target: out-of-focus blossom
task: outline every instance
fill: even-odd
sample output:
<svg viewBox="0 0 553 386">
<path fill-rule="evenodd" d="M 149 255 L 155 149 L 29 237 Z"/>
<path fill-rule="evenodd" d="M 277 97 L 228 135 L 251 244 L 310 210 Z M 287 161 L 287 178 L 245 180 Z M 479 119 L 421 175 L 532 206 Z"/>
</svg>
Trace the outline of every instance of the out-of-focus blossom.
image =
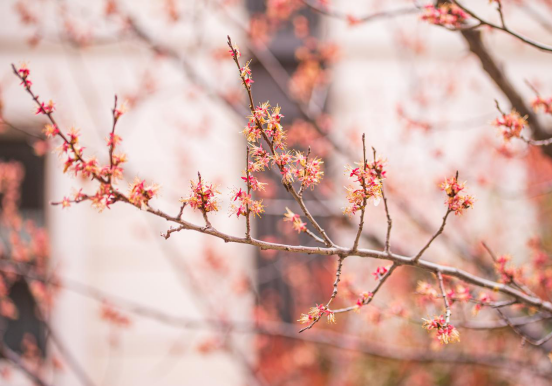
<svg viewBox="0 0 553 386">
<path fill-rule="evenodd" d="M 527 126 L 527 122 L 526 117 L 522 117 L 514 108 L 510 114 L 502 114 L 502 116 L 496 119 L 493 123 L 494 126 L 500 129 L 505 141 L 509 141 L 513 138 L 520 138 L 522 134 L 522 130 Z"/>
<path fill-rule="evenodd" d="M 327 315 L 327 323 L 336 323 L 335 316 L 334 312 L 330 310 L 324 305 L 319 305 L 311 308 L 308 314 L 302 314 L 298 321 L 302 323 L 311 323 L 319 320 L 322 316 Z"/>
<path fill-rule="evenodd" d="M 436 336 L 440 343 L 445 344 L 460 342 L 460 335 L 457 329 L 451 324 L 447 323 L 443 315 L 435 316 L 434 319 L 423 319 L 423 327 L 428 331 L 436 331 Z"/>
<path fill-rule="evenodd" d="M 458 28 L 462 26 L 469 17 L 464 11 L 454 4 L 446 3 L 438 6 L 430 5 L 426 5 L 424 14 L 421 17 L 421 19 L 435 25 L 445 26 L 451 28 Z"/>
<path fill-rule="evenodd" d="M 475 200 L 474 196 L 466 195 L 462 195 L 458 193 L 465 189 L 465 183 L 459 183 L 456 177 L 452 177 L 447 179 L 440 184 L 440 188 L 446 193 L 448 197 L 446 203 L 450 211 L 452 211 L 457 215 L 462 214 L 464 210 L 468 209 L 473 207 Z"/>
<path fill-rule="evenodd" d="M 285 215 L 284 221 L 291 222 L 293 226 L 293 229 L 299 233 L 308 231 L 307 230 L 306 223 L 302 222 L 301 219 L 300 215 L 293 212 L 288 208 L 286 208 L 287 213 L 285 213 L 284 217 Z"/>
</svg>

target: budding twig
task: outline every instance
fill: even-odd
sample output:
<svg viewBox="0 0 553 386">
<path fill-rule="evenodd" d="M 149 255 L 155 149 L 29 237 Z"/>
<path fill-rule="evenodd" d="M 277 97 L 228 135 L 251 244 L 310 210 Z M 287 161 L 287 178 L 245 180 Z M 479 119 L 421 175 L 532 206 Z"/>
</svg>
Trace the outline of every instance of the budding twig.
<svg viewBox="0 0 553 386">
<path fill-rule="evenodd" d="M 382 183 L 381 192 L 384 204 L 385 212 L 387 220 L 387 229 L 385 243 L 384 250 L 386 253 L 390 253 L 390 242 L 392 226 L 392 220 L 389 211 L 388 203 L 387 198 L 384 191 L 384 184 L 382 179 Z M 374 162 L 376 163 L 377 158 L 376 154 L 376 149 L 372 146 Z M 383 177 L 380 174 L 379 177 Z"/>
<path fill-rule="evenodd" d="M 419 252 L 413 259 L 413 262 L 417 262 L 424 253 L 430 246 L 435 239 L 444 231 L 447 219 L 449 215 L 453 210 L 452 211 L 448 205 L 448 207 L 446 213 L 443 218 L 441 226 L 428 242 Z M 455 177 L 455 180 L 457 183 L 458 179 L 458 172 L 457 170 Z"/>
<path fill-rule="evenodd" d="M 339 256 L 337 269 L 336 271 L 335 280 L 333 284 L 333 291 L 329 300 L 325 306 L 324 309 L 334 313 L 334 311 L 331 311 L 329 308 L 332 302 L 338 294 L 338 284 L 339 284 L 342 272 L 343 262 L 345 260 L 345 256 Z M 301 329 L 299 332 L 300 333 L 307 330 L 312 328 L 322 317 L 321 315 L 320 317 L 316 318 L 307 326 Z"/>
<path fill-rule="evenodd" d="M 250 150 L 249 146 L 246 145 L 246 179 L 247 189 L 247 193 L 251 198 L 251 186 L 249 168 L 249 160 Z M 246 207 L 246 238 L 249 239 L 251 238 L 250 211 L 249 204 L 247 202 Z"/>
<path fill-rule="evenodd" d="M 205 222 L 205 226 L 207 229 L 212 228 L 212 226 L 208 218 L 206 209 L 206 205 L 205 196 L 203 190 L 202 180 L 200 172 L 198 172 L 198 179 L 199 183 L 201 200 L 202 200 L 202 204 L 200 209 L 202 213 Z"/>
<path fill-rule="evenodd" d="M 446 222 L 449 215 L 449 214 L 453 211 L 448 208 L 442 220 L 442 224 L 438 230 L 432 237 L 428 242 L 419 252 L 413 259 L 413 262 L 417 262 L 424 253 L 430 246 L 435 239 L 442 233 L 445 228 Z"/>
<path fill-rule="evenodd" d="M 113 119 L 113 123 L 112 128 L 110 135 L 109 158 L 110 166 L 110 170 L 112 170 L 114 165 L 113 158 L 113 154 L 115 142 L 114 138 L 116 125 L 118 121 L 119 117 L 119 114 L 117 110 L 117 104 L 118 98 L 116 94 L 114 97 L 114 106 L 112 110 Z M 111 173 L 108 177 L 108 181 L 111 182 Z"/>
<path fill-rule="evenodd" d="M 531 296 L 536 296 L 536 294 L 532 291 L 525 285 L 524 284 L 519 282 L 515 279 L 513 275 L 509 275 L 509 283 Z M 487 244 L 488 243 L 482 242 L 482 245 L 486 250 L 495 264 L 497 261 L 497 257 L 495 254 Z"/>
<path fill-rule="evenodd" d="M 388 269 L 388 270 L 379 280 L 374 290 L 370 292 L 371 296 L 364 300 L 362 306 L 370 304 L 378 292 L 389 278 L 394 270 L 400 265 L 394 262 Z M 359 306 L 353 306 L 344 308 L 341 309 L 333 310 L 334 314 L 348 312 L 358 310 Z"/>
<path fill-rule="evenodd" d="M 359 242 L 364 225 L 364 219 L 367 201 L 367 191 L 365 179 L 365 175 L 367 167 L 366 147 L 365 140 L 365 135 L 363 132 L 362 136 L 363 158 L 363 169 L 364 173 L 363 173 L 361 178 L 361 182 L 363 189 L 363 204 L 362 204 L 360 220 L 356 237 L 352 248 L 353 252 L 357 250 Z"/>
<path fill-rule="evenodd" d="M 544 51 L 552 52 L 552 47 L 535 41 L 531 39 L 525 37 L 515 32 L 506 26 L 505 23 L 501 6 L 500 1 L 498 7 L 498 12 L 500 16 L 501 22 L 501 26 L 487 21 L 481 18 L 473 12 L 461 4 L 456 0 L 451 0 L 452 2 L 465 12 L 471 16 L 479 22 L 478 26 L 484 25 L 494 29 L 500 30 L 531 46 Z"/>
<path fill-rule="evenodd" d="M 442 274 L 439 272 L 437 272 L 437 276 L 439 284 L 439 285 L 442 295 L 446 312 L 445 320 L 446 324 L 449 324 L 451 315 L 451 311 L 450 306 L 444 286 Z"/>
<path fill-rule="evenodd" d="M 304 168 L 304 172 L 305 174 L 305 169 L 307 169 L 309 160 L 309 157 L 311 152 L 311 148 L 309 145 L 308 150 L 305 162 L 306 162 L 306 166 Z M 299 196 L 302 197 L 303 192 L 306 185 L 304 180 L 301 185 L 299 190 L 298 193 Z"/>
<path fill-rule="evenodd" d="M 57 135 L 67 144 L 72 151 L 73 155 L 81 162 L 84 164 L 85 162 L 81 155 L 81 151 L 75 148 L 73 143 L 67 139 L 67 137 L 63 134 L 53 116 L 53 112 L 44 109 L 43 105 L 40 101 L 38 95 L 35 95 L 30 86 L 21 75 L 18 71 L 14 64 L 11 64 L 14 73 L 25 85 L 25 89 L 32 98 L 35 103 L 38 107 L 39 111 L 46 115 L 49 121 L 50 121 L 54 128 L 58 129 Z M 93 178 L 104 184 L 109 184 L 109 182 L 100 176 L 96 174 L 93 174 Z"/>
<path fill-rule="evenodd" d="M 240 74 L 241 79 L 248 96 L 250 111 L 263 138 L 267 144 L 273 156 L 277 154 L 273 141 L 270 140 L 264 130 L 261 123 L 256 115 L 251 87 L 246 81 L 245 76 L 242 75 L 240 63 L 238 57 L 238 53 L 236 49 L 233 45 L 230 36 L 227 36 L 228 40 L 227 42 L 229 47 L 233 54 L 232 56 Z M 313 217 L 304 202 L 302 197 L 298 194 L 289 182 L 282 181 L 284 187 L 289 192 L 299 205 L 305 215 L 313 226 L 322 237 L 327 247 L 336 246 L 329 238 L 324 230 Z M 277 166 L 282 173 L 284 165 L 277 165 Z"/>
</svg>

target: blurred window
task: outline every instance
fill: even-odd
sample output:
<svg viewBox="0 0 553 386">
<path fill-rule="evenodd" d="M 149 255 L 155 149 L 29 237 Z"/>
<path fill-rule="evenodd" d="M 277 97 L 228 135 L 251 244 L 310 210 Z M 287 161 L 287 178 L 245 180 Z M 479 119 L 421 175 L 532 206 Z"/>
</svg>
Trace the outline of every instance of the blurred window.
<svg viewBox="0 0 553 386">
<path fill-rule="evenodd" d="M 24 166 L 25 174 L 21 187 L 20 210 L 23 220 L 32 219 L 37 226 L 44 226 L 44 158 L 35 155 L 32 144 L 24 137 L 8 131 L 0 136 L 0 162 L 13 161 L 19 162 Z M 25 279 L 20 279 L 9 288 L 9 296 L 17 307 L 18 318 L 14 320 L 0 316 L 1 329 L 5 329 L 3 337 L 5 343 L 14 351 L 22 354 L 22 342 L 25 337 L 34 341 L 44 356 L 45 350 L 45 330 L 44 326 L 37 317 L 36 310 L 36 303 Z M 0 238 L 5 255 L 0 254 L 0 258 L 9 259 L 10 248 L 9 244 L 10 234 L 0 223 Z M 20 236 L 26 238 L 25 233 Z"/>
</svg>

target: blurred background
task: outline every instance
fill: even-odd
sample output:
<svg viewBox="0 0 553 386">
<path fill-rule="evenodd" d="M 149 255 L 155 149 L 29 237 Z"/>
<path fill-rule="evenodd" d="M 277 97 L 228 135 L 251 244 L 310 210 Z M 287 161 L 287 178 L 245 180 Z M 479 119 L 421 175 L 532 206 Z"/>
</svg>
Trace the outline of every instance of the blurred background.
<svg viewBox="0 0 553 386">
<path fill-rule="evenodd" d="M 243 236 L 246 221 L 228 216 L 232 188 L 242 187 L 245 139 L 240 133 L 247 123 L 248 102 L 227 46 L 227 34 L 240 47 L 243 62 L 252 59 L 254 102 L 281 106 L 290 149 L 307 150 L 324 160 L 325 178 L 319 187 L 305 193 L 306 205 L 340 246 L 353 243 L 358 218 L 343 216 L 347 178 L 343 167 L 362 160 L 361 133 L 387 162 L 386 188 L 394 224 L 391 242 L 393 252 L 413 256 L 439 228 L 446 207 L 438 183 L 458 172 L 477 201 L 474 210 L 451 218 L 445 232 L 425 255 L 428 260 L 455 266 L 496 281 L 495 265 L 480 243 L 486 242 L 497 255 L 508 254 L 531 290 L 551 301 L 551 146 L 535 147 L 515 139 L 507 143 L 492 123 L 499 115 L 494 100 L 507 112 L 516 105 L 523 116 L 531 113 L 528 137 L 551 138 L 551 115 L 532 111 L 530 105 L 536 95 L 551 96 L 551 55 L 496 29 L 451 31 L 421 20 L 426 4 L 410 1 L 316 0 L 149 0 L 119 1 L 7 0 L 0 2 L 0 187 L 2 201 L 0 309 L 4 347 L 0 384 L 23 385 L 33 382 L 5 352 L 12 353 L 51 385 L 490 385 L 551 384 L 551 342 L 537 348 L 525 343 L 489 309 L 474 313 L 474 304 L 455 303 L 453 313 L 462 337 L 459 345 L 442 347 L 421 327 L 422 319 L 442 313 L 442 304 L 416 295 L 417 281 L 436 282 L 427 272 L 401 266 L 372 303 L 358 313 L 337 315 L 337 325 L 320 324 L 298 335 L 300 314 L 329 299 L 336 270 L 336 259 L 265 251 L 183 231 L 166 240 L 160 236 L 170 224 L 133 207 L 117 204 L 100 213 L 86 202 L 66 208 L 48 205 L 81 189 L 93 191 L 94 183 L 65 174 L 54 141 L 46 143 L 42 130 L 47 122 L 12 72 L 10 64 L 27 64 L 35 93 L 56 103 L 55 117 L 63 131 L 78 127 L 86 154 L 108 161 L 105 139 L 111 129 L 114 94 L 129 107 L 116 128 L 129 161 L 125 168 L 126 183 L 137 177 L 162 186 L 151 206 L 176 214 L 198 171 L 221 190 L 221 211 L 210 218 L 217 230 Z M 255 238 L 290 244 L 316 245 L 312 239 L 295 233 L 283 220 L 286 206 L 297 213 L 300 209 L 279 184 L 279 174 L 269 170 L 258 177 L 270 185 L 258 195 L 266 207 L 261 219 L 252 220 Z M 508 27 L 546 45 L 551 45 L 551 1 L 502 1 Z M 353 306 L 363 291 L 371 291 L 376 283 L 372 273 L 383 262 L 351 257 L 345 261 L 337 306 Z M 367 210 L 362 247 L 382 250 L 386 231 L 386 217 L 381 205 Z M 499 23 L 495 2 L 467 1 L 463 3 L 484 19 Z M 551 331 L 550 319 L 524 326 L 526 334 L 538 338 Z M 535 315 L 535 310 L 512 307 L 513 319 Z M 202 216 L 186 207 L 183 218 L 201 225 Z M 470 286 L 471 295 L 477 299 L 483 290 Z"/>
</svg>

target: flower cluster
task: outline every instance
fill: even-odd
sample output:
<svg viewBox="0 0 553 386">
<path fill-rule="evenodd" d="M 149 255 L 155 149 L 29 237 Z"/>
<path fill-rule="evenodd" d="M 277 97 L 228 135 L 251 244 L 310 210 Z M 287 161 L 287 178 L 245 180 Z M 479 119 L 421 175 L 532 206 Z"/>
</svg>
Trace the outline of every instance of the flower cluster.
<svg viewBox="0 0 553 386">
<path fill-rule="evenodd" d="M 383 168 L 385 160 L 377 159 L 372 163 L 364 165 L 362 163 L 357 163 L 358 167 L 353 169 L 350 165 L 346 167 L 346 172 L 349 173 L 349 177 L 354 179 L 358 187 L 348 186 L 344 188 L 347 190 L 347 199 L 350 205 L 344 209 L 344 214 L 353 215 L 359 210 L 363 210 L 367 202 L 372 201 L 376 207 L 379 203 L 382 196 L 382 184 L 386 174 Z"/>
<path fill-rule="evenodd" d="M 425 281 L 418 281 L 416 290 L 416 294 L 421 295 L 422 295 L 422 299 L 426 301 L 433 301 L 439 297 L 439 295 L 435 288 L 427 282 Z"/>
<path fill-rule="evenodd" d="M 552 115 L 552 97 L 547 98 L 543 98 L 539 96 L 537 96 L 531 103 L 532 107 L 536 112 L 541 111 L 548 114 Z"/>
<path fill-rule="evenodd" d="M 33 84 L 32 83 L 28 78 L 30 73 L 30 71 L 24 63 L 17 71 L 22 80 L 21 85 L 22 85 L 26 88 L 31 88 L 29 87 Z"/>
<path fill-rule="evenodd" d="M 434 319 L 429 320 L 424 318 L 423 327 L 424 328 L 429 331 L 436 330 L 437 335 L 437 339 L 443 344 L 447 344 L 451 343 L 460 342 L 460 335 L 457 329 L 452 325 L 446 322 L 445 318 L 441 315 L 439 316 L 435 316 Z"/>
<path fill-rule="evenodd" d="M 198 209 L 201 211 L 206 213 L 219 210 L 219 204 L 215 197 L 215 195 L 220 193 L 212 184 L 208 184 L 201 180 L 201 177 L 198 182 L 191 181 L 191 192 L 189 197 L 185 199 L 181 199 L 181 202 L 185 202 L 191 206 L 194 210 Z"/>
<path fill-rule="evenodd" d="M 240 58 L 241 56 L 240 50 L 236 44 L 234 44 L 231 49 L 230 48 L 228 52 L 232 55 L 231 56 L 234 58 Z"/>
<path fill-rule="evenodd" d="M 300 215 L 298 214 L 293 213 L 290 209 L 286 207 L 286 209 L 287 213 L 283 216 L 285 216 L 284 221 L 287 221 L 292 223 L 293 227 L 293 229 L 299 233 L 308 231 L 307 230 L 306 223 L 302 222 L 301 219 Z"/>
<path fill-rule="evenodd" d="M 516 269 L 508 265 L 512 258 L 508 255 L 502 255 L 497 258 L 495 263 L 495 267 L 497 271 L 501 276 L 500 281 L 503 283 L 510 283 L 515 280 L 519 280 L 522 275 L 522 269 Z"/>
<path fill-rule="evenodd" d="M 445 191 L 448 197 L 446 201 L 449 210 L 454 212 L 457 216 L 458 215 L 462 214 L 463 210 L 471 208 L 474 204 L 475 200 L 473 196 L 467 195 L 462 195 L 458 193 L 465 189 L 465 183 L 458 183 L 457 177 L 453 177 L 446 180 L 440 184 L 440 188 Z"/>
<path fill-rule="evenodd" d="M 252 73 L 250 68 L 249 67 L 251 60 L 244 65 L 244 66 L 240 68 L 240 75 L 243 80 L 244 83 L 249 89 L 251 86 L 254 82 L 252 78 Z"/>
<path fill-rule="evenodd" d="M 150 200 L 158 194 L 159 186 L 155 184 L 148 186 L 145 185 L 145 180 L 141 180 L 137 177 L 134 182 L 130 186 L 130 191 L 128 197 L 129 201 L 134 205 L 143 209 L 147 209 Z"/>
<path fill-rule="evenodd" d="M 279 106 L 273 107 L 270 106 L 269 102 L 265 102 L 256 107 L 253 113 L 248 118 L 248 123 L 242 132 L 249 143 L 256 143 L 263 135 L 270 140 L 275 149 L 284 149 L 286 145 L 285 142 L 285 132 L 281 124 L 281 120 L 284 116 L 280 112 L 281 108 Z M 241 78 L 246 82 L 246 77 Z"/>
<path fill-rule="evenodd" d="M 467 286 L 459 285 L 457 285 L 456 289 L 451 289 L 447 291 L 446 296 L 448 297 L 450 304 L 454 304 L 452 303 L 456 301 L 464 302 L 468 302 L 472 297 L 470 290 Z"/>
<path fill-rule="evenodd" d="M 357 313 L 360 309 L 362 307 L 368 303 L 371 298 L 372 300 L 373 294 L 374 293 L 368 292 L 364 292 L 360 294 L 358 300 L 357 298 L 355 306 L 355 310 Z"/>
<path fill-rule="evenodd" d="M 259 217 L 264 211 L 264 207 L 262 204 L 262 200 L 253 200 L 251 195 L 241 189 L 237 190 L 236 189 L 232 191 L 233 202 L 231 205 L 231 214 L 236 214 L 237 217 L 241 216 L 247 216 L 248 210 L 255 215 Z"/>
<path fill-rule="evenodd" d="M 496 119 L 492 124 L 496 127 L 500 129 L 505 141 L 509 141 L 513 138 L 520 138 L 523 129 L 527 126 L 527 122 L 526 117 L 522 117 L 514 108 L 510 114 L 502 114 L 502 116 Z"/>
<path fill-rule="evenodd" d="M 100 311 L 100 315 L 101 319 L 105 320 L 113 325 L 118 327 L 125 328 L 130 327 L 131 321 L 128 317 L 122 314 L 117 310 L 109 304 L 104 303 Z"/>
<path fill-rule="evenodd" d="M 493 299 L 490 294 L 485 293 L 481 293 L 479 297 L 478 298 L 478 303 L 474 306 L 473 313 L 476 316 L 482 308 L 486 305 L 487 305 L 493 301 Z"/>
<path fill-rule="evenodd" d="M 327 67 L 338 57 L 338 46 L 333 44 L 318 42 L 314 40 L 307 40 L 306 44 L 296 49 L 295 55 L 298 62 L 296 69 L 291 76 L 289 83 L 289 88 L 294 98 L 306 103 L 308 102 L 317 88 L 326 85 L 330 80 L 329 74 Z"/>
<path fill-rule="evenodd" d="M 96 179 L 99 183 L 99 187 L 95 194 L 90 196 L 82 194 L 80 190 L 72 200 L 66 197 L 59 203 L 64 208 L 69 207 L 72 202 L 76 203 L 86 200 L 90 200 L 93 206 L 101 211 L 117 201 L 119 194 L 114 187 L 114 183 L 123 178 L 123 169 L 121 165 L 127 161 L 125 153 L 114 154 L 115 148 L 121 143 L 122 139 L 112 131 L 106 140 L 109 150 L 110 164 L 102 167 L 94 157 L 85 160 L 83 152 L 84 148 L 79 145 L 80 132 L 72 127 L 67 133 L 63 134 L 51 116 L 55 109 L 53 100 L 46 103 L 39 101 L 38 97 L 34 95 L 31 89 L 32 84 L 28 79 L 30 71 L 23 65 L 17 71 L 22 83 L 38 104 L 36 114 L 46 114 L 51 122 L 44 127 L 43 132 L 48 139 L 57 137 L 63 141 L 58 149 L 59 154 L 64 160 L 64 172 L 73 172 L 75 176 Z M 143 184 L 140 188 L 140 183 L 135 183 L 131 189 L 131 196 L 128 201 L 140 206 L 149 200 L 155 192 L 143 192 L 139 189 L 144 189 Z M 113 113 L 115 123 L 124 114 L 124 108 L 115 107 Z"/>
<path fill-rule="evenodd" d="M 427 5 L 425 8 L 425 13 L 421 17 L 421 19 L 435 25 L 439 25 L 451 28 L 458 28 L 462 26 L 469 17 L 464 11 L 454 4 L 446 3 L 437 7 L 433 5 Z"/>
<path fill-rule="evenodd" d="M 322 305 L 318 305 L 311 308 L 308 314 L 302 314 L 298 321 L 302 323 L 310 323 L 318 321 L 322 316 L 327 315 L 327 323 L 336 323 L 335 319 L 335 315 L 333 311 L 329 310 L 326 306 Z"/>
<path fill-rule="evenodd" d="M 374 278 L 375 276 L 375 280 L 381 280 L 384 275 L 388 272 L 388 269 L 385 267 L 377 267 L 377 268 L 373 273 Z"/>
<path fill-rule="evenodd" d="M 37 109 L 35 113 L 37 115 L 41 114 L 45 114 L 47 115 L 53 113 L 55 110 L 55 104 L 51 99 L 46 105 L 43 101 Z"/>
<path fill-rule="evenodd" d="M 310 159 L 309 156 L 304 156 L 302 152 L 296 151 L 296 155 L 293 157 L 293 161 L 296 163 L 296 167 L 294 173 L 297 180 L 301 182 L 302 187 L 313 187 L 321 181 L 324 174 L 321 170 L 321 166 L 323 162 L 320 158 L 314 157 Z"/>
</svg>

